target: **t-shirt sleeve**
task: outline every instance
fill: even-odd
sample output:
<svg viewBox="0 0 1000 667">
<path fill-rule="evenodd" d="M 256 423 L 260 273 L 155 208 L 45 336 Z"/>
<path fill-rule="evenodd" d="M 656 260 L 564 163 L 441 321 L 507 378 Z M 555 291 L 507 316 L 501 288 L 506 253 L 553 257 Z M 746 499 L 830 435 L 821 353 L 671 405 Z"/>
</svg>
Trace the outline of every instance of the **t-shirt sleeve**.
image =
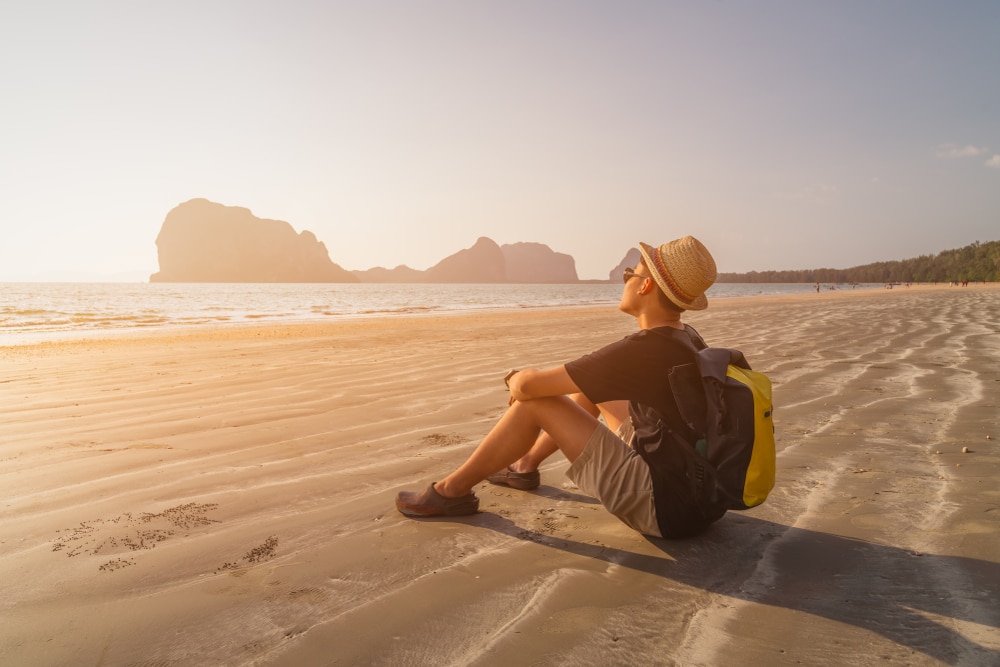
<svg viewBox="0 0 1000 667">
<path fill-rule="evenodd" d="M 634 338 L 630 336 L 570 362 L 565 365 L 568 374 L 584 395 L 594 404 L 615 400 L 631 399 L 635 392 L 636 362 L 642 358 L 637 352 Z"/>
<path fill-rule="evenodd" d="M 627 400 L 655 407 L 662 412 L 670 412 L 674 408 L 668 380 L 671 369 L 677 365 L 693 362 L 693 352 L 670 338 L 673 334 L 666 335 L 662 332 L 643 330 L 627 336 L 623 339 L 566 364 L 567 373 L 587 398 L 595 404 L 615 400 Z"/>
</svg>

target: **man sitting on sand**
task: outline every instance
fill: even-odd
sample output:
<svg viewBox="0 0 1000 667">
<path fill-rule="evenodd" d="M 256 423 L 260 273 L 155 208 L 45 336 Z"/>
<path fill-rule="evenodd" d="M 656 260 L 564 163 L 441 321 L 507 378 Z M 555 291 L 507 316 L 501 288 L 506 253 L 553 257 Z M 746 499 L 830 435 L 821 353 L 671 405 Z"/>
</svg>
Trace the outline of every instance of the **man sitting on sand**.
<svg viewBox="0 0 1000 667">
<path fill-rule="evenodd" d="M 538 465 L 548 456 L 560 449 L 571 464 L 566 474 L 585 493 L 593 496 L 630 528 L 654 537 L 681 537 L 699 533 L 725 513 L 708 500 L 703 459 L 693 449 L 694 435 L 680 417 L 668 379 L 673 368 L 694 362 L 693 328 L 680 322 L 683 311 L 707 308 L 706 292 L 718 274 L 711 254 L 697 239 L 689 236 L 654 247 L 640 243 L 641 261 L 623 274 L 625 286 L 618 309 L 634 317 L 640 331 L 558 368 L 512 371 L 506 378 L 511 398 L 510 408 L 461 467 L 421 492 L 400 491 L 395 504 L 402 514 L 415 517 L 468 515 L 478 511 L 479 501 L 471 489 L 483 480 L 529 491 L 539 485 Z"/>
</svg>

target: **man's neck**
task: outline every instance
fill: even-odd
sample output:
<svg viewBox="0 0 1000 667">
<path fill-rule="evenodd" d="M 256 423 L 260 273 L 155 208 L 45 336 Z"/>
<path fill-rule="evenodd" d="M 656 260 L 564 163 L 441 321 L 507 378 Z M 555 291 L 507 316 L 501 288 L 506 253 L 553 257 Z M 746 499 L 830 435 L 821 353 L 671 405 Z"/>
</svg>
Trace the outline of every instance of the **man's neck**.
<svg viewBox="0 0 1000 667">
<path fill-rule="evenodd" d="M 670 327 L 680 329 L 684 329 L 679 313 L 673 314 L 649 313 L 641 313 L 636 316 L 637 323 L 640 329 L 651 329 L 661 327 Z"/>
</svg>

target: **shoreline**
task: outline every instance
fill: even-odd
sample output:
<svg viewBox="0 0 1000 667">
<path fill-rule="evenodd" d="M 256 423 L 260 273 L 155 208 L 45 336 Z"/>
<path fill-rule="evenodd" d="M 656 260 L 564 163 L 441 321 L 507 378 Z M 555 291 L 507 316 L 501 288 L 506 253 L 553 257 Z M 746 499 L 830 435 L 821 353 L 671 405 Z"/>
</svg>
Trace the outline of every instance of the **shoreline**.
<svg viewBox="0 0 1000 667">
<path fill-rule="evenodd" d="M 366 285 L 353 289 L 340 289 L 321 284 L 185 284 L 148 290 L 142 285 L 101 285 L 79 284 L 22 286 L 0 283 L 4 304 L 0 311 L 0 346 L 30 344 L 43 341 L 115 336 L 135 330 L 159 331 L 206 326 L 240 326 L 260 324 L 319 323 L 374 317 L 401 317 L 582 307 L 617 304 L 621 287 L 614 282 L 595 285 L 511 285 L 497 292 L 497 285 Z M 768 294 L 814 294 L 807 284 L 722 284 L 719 294 L 710 294 L 710 299 L 759 298 Z M 869 290 L 876 286 L 864 285 L 859 290 Z"/>
<path fill-rule="evenodd" d="M 725 517 L 701 538 L 677 541 L 646 539 L 623 526 L 568 483 L 560 455 L 542 466 L 542 487 L 535 494 L 480 484 L 481 513 L 467 519 L 414 521 L 397 515 L 391 501 L 398 490 L 421 488 L 464 459 L 507 406 L 502 378 L 508 368 L 560 364 L 634 331 L 634 322 L 611 306 L 294 324 L 213 327 L 1 348 L 0 410 L 0 576 L 6 582 L 0 656 L 13 664 L 132 663 L 252 665 L 343 664 L 653 664 L 945 664 L 992 665 L 1000 648 L 1000 427 L 995 406 L 1000 402 L 1000 287 L 971 285 L 863 290 L 711 300 L 709 309 L 685 317 L 713 345 L 739 348 L 774 381 L 779 483 L 764 506 Z"/>
<path fill-rule="evenodd" d="M 260 332 L 264 336 L 320 335 L 340 327 L 363 326 L 383 320 L 415 320 L 441 318 L 452 320 L 461 318 L 500 317 L 536 313 L 574 312 L 584 315 L 591 313 L 601 315 L 617 311 L 616 304 L 597 305 L 572 304 L 551 306 L 527 306 L 515 308 L 484 308 L 476 310 L 467 310 L 340 315 L 321 320 L 317 318 L 277 320 L 214 322 L 191 324 L 147 325 L 95 330 L 75 330 L 52 332 L 39 332 L 40 339 L 28 340 L 36 334 L 8 334 L 11 338 L 6 340 L 0 335 L 0 349 L 44 346 L 117 340 L 135 337 L 157 340 L 205 336 L 212 338 L 232 336 L 238 339 Z M 895 290 L 869 288 L 857 290 L 842 289 L 822 291 L 818 293 L 770 294 L 718 297 L 710 300 L 710 312 L 729 307 L 753 304 L 812 302 L 818 299 L 853 298 L 859 296 L 873 296 L 889 292 L 904 293 L 908 291 L 1000 290 L 1000 283 L 972 283 L 965 287 L 941 284 L 916 284 L 896 287 Z M 699 313 L 687 313 L 686 318 L 697 317 Z"/>
</svg>

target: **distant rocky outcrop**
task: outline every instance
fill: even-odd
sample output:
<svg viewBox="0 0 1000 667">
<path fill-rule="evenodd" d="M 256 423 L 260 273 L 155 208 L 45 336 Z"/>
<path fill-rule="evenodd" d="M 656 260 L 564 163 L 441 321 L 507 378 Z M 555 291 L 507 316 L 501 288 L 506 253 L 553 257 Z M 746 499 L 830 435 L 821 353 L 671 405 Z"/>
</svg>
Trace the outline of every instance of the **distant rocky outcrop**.
<svg viewBox="0 0 1000 667">
<path fill-rule="evenodd" d="M 501 247 L 506 266 L 506 274 L 508 282 L 527 283 L 574 283 L 579 281 L 574 258 L 567 254 L 555 252 L 546 245 L 538 243 L 523 243 L 506 244 Z"/>
<path fill-rule="evenodd" d="M 437 283 L 500 283 L 507 282 L 503 252 L 495 242 L 485 237 L 480 237 L 472 247 L 458 252 L 445 258 L 425 272 L 425 281 Z"/>
<path fill-rule="evenodd" d="M 638 248 L 631 248 L 617 267 L 613 269 L 609 274 L 609 281 L 616 282 L 622 279 L 623 273 L 626 268 L 634 268 L 639 262 L 642 256 Z"/>
<path fill-rule="evenodd" d="M 331 261 L 326 246 L 310 231 L 297 233 L 288 222 L 257 218 L 246 208 L 226 206 L 199 198 L 180 204 L 167 214 L 156 240 L 160 271 L 149 277 L 151 282 L 313 282 L 422 283 L 578 283 L 574 257 L 556 252 L 545 244 L 520 242 L 501 246 L 487 237 L 480 237 L 473 246 L 456 252 L 424 271 L 401 265 L 392 269 L 377 267 L 363 271 L 348 271 Z M 622 269 L 616 269 L 612 279 L 617 280 Z"/>
<path fill-rule="evenodd" d="M 383 267 L 376 267 L 366 270 L 356 270 L 352 272 L 362 283 L 414 283 L 425 282 L 423 271 L 417 270 L 404 265 L 400 265 L 392 269 L 388 269 Z"/>
<path fill-rule="evenodd" d="M 352 272 L 363 282 L 384 283 L 573 283 L 579 282 L 573 256 L 552 251 L 547 245 L 536 243 L 517 243 L 500 246 L 489 238 L 480 237 L 472 247 L 455 252 L 424 272 L 405 266 L 399 266 L 393 269 L 378 267 L 369 270 Z"/>
<path fill-rule="evenodd" d="M 331 261 L 326 247 L 309 230 L 297 234 L 288 222 L 257 218 L 246 208 L 226 206 L 203 199 L 193 199 L 176 207 L 167 214 L 156 241 L 160 271 L 149 278 L 153 282 L 359 282 L 357 277 Z"/>
</svg>

